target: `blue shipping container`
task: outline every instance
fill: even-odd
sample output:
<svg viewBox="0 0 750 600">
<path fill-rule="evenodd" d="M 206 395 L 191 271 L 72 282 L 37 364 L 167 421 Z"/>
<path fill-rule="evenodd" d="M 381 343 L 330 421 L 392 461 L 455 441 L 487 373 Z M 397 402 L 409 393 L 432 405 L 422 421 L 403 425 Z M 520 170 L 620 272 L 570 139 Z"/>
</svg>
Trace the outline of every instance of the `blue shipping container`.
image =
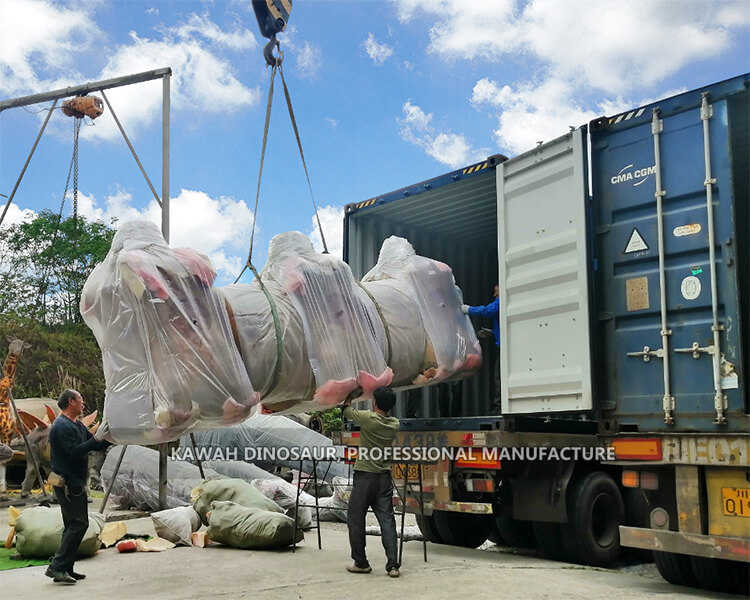
<svg viewBox="0 0 750 600">
<path fill-rule="evenodd" d="M 744 75 L 613 117 L 594 121 L 590 127 L 592 182 L 595 284 L 593 322 L 595 356 L 601 357 L 594 367 L 597 401 L 612 430 L 653 431 L 749 431 L 747 378 L 749 349 L 748 344 L 748 212 L 750 76 Z M 714 237 L 715 282 L 712 278 L 710 235 Z M 713 215 L 710 219 L 707 196 L 710 192 Z M 718 334 L 719 349 L 716 353 L 714 325 Z"/>
</svg>

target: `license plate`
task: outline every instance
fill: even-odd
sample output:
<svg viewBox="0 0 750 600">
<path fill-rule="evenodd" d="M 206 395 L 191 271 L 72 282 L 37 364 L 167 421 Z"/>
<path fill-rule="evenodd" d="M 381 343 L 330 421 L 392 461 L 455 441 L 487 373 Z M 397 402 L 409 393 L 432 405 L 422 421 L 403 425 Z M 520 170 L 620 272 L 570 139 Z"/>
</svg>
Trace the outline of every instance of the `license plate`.
<svg viewBox="0 0 750 600">
<path fill-rule="evenodd" d="M 408 469 L 407 473 L 409 482 L 418 483 L 419 475 L 418 469 L 420 465 L 408 465 Z M 394 479 L 399 480 L 404 480 L 404 465 L 394 464 L 392 467 L 392 474 Z M 424 474 L 424 468 L 423 470 L 423 476 Z"/>
<path fill-rule="evenodd" d="M 722 506 L 723 514 L 730 516 L 746 517 L 750 519 L 750 488 L 742 488 L 722 487 Z"/>
</svg>

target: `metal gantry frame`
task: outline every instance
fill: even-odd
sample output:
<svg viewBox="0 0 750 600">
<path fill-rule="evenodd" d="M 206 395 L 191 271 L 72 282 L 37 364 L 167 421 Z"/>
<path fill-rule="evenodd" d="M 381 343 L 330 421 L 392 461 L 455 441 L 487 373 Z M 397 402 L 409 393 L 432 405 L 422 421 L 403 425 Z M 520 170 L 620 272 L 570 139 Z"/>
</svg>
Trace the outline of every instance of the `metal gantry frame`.
<svg viewBox="0 0 750 600">
<path fill-rule="evenodd" d="M 101 93 L 126 143 L 149 187 L 161 209 L 161 230 L 166 242 L 169 243 L 170 227 L 170 90 L 172 70 L 170 66 L 149 71 L 108 79 L 7 100 L 0 101 L 0 113 L 8 109 L 27 106 L 49 101 L 53 101 L 19 175 L 9 196 L 1 195 L 7 198 L 0 220 L 1 224 L 15 196 L 30 162 L 58 101 L 65 98 L 84 95 L 94 92 Z M 105 94 L 105 90 L 149 81 L 162 79 L 162 160 L 161 199 L 157 194 L 122 125 Z M 163 443 L 160 447 L 159 474 L 159 507 L 164 508 L 166 504 L 167 468 L 167 445 Z M 123 446 L 113 477 L 105 494 L 101 509 L 103 511 L 115 480 L 127 446 Z"/>
</svg>

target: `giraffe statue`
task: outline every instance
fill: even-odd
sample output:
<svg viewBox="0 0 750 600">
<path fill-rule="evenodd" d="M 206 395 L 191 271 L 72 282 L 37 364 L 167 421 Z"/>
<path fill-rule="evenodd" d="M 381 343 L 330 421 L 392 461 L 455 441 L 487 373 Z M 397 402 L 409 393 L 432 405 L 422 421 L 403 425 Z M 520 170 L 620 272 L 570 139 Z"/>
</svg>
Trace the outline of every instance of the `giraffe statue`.
<svg viewBox="0 0 750 600">
<path fill-rule="evenodd" d="M 2 375 L 0 382 L 0 445 L 10 446 L 11 439 L 21 434 L 18 428 L 17 422 L 11 408 L 10 397 L 19 358 L 24 349 L 31 346 L 18 338 L 10 339 L 9 351 L 3 364 Z M 6 493 L 7 487 L 5 474 L 6 470 L 5 464 L 0 464 L 0 493 Z"/>
</svg>

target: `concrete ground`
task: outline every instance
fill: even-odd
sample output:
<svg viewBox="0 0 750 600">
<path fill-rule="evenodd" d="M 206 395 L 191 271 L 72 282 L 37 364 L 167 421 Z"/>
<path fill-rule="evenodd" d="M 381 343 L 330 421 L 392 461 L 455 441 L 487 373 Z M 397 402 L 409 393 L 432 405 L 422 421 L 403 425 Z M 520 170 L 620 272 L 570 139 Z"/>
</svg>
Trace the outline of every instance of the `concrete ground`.
<svg viewBox="0 0 750 600">
<path fill-rule="evenodd" d="M 396 597 L 442 599 L 547 599 L 551 598 L 620 600 L 650 598 L 738 598 L 669 585 L 659 577 L 652 565 L 634 565 L 615 570 L 601 569 L 551 561 L 501 550 L 488 542 L 483 549 L 472 550 L 428 543 L 428 563 L 423 562 L 422 542 L 405 542 L 401 579 L 391 579 L 384 573 L 384 557 L 379 537 L 367 536 L 368 555 L 374 571 L 366 575 L 353 575 L 344 570 L 350 562 L 346 524 L 324 522 L 321 529 L 323 549 L 318 551 L 316 532 L 311 530 L 296 551 L 252 551 L 232 549 L 216 545 L 204 549 L 180 547 L 160 553 L 119 554 L 114 548 L 99 551 L 96 556 L 77 562 L 76 569 L 87 574 L 86 580 L 73 586 L 56 585 L 43 575 L 45 567 L 32 567 L 0 572 L 0 586 L 3 598 L 117 598 L 159 600 L 176 600 L 217 598 L 312 599 L 335 600 L 357 598 L 370 600 L 389 599 Z M 153 533 L 150 518 L 127 520 L 130 533 Z M 7 532 L 7 510 L 0 512 L 0 538 L 5 539 Z M 406 525 L 415 524 L 410 516 Z"/>
</svg>

